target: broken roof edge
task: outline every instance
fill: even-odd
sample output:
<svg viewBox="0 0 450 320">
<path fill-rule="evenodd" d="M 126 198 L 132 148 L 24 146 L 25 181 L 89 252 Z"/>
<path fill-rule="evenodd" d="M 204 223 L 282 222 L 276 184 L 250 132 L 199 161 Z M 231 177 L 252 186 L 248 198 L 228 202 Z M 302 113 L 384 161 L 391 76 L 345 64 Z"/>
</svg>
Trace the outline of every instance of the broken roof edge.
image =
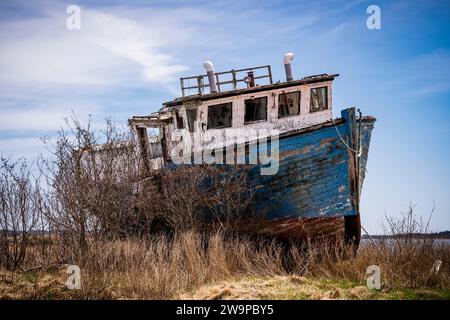
<svg viewBox="0 0 450 320">
<path fill-rule="evenodd" d="M 158 111 L 145 116 L 132 116 L 132 117 L 128 119 L 128 126 L 143 127 L 157 127 L 162 124 L 166 121 L 170 121 L 171 117 L 171 116 L 169 111 Z"/>
<path fill-rule="evenodd" d="M 274 89 L 285 88 L 299 85 L 315 83 L 333 80 L 340 75 L 338 74 L 320 74 L 318 75 L 309 76 L 301 79 L 285 82 L 279 82 L 271 84 L 264 85 L 221 92 L 204 94 L 197 94 L 184 97 L 180 97 L 162 104 L 163 106 L 160 110 L 160 112 L 167 108 L 174 107 L 181 105 L 186 102 L 199 100 L 204 101 L 221 98 L 238 95 L 251 93 L 269 90 Z"/>
<path fill-rule="evenodd" d="M 204 101 L 238 95 L 269 90 L 273 89 L 277 89 L 306 84 L 315 83 L 334 80 L 340 74 L 321 74 L 310 76 L 297 80 L 286 82 L 279 82 L 277 83 L 229 91 L 199 95 L 194 95 L 177 98 L 171 101 L 164 102 L 159 110 L 148 115 L 142 116 L 133 116 L 128 119 L 128 125 L 134 125 L 141 126 L 157 125 L 168 118 L 173 111 L 183 105 L 183 103 L 193 101 Z"/>
</svg>

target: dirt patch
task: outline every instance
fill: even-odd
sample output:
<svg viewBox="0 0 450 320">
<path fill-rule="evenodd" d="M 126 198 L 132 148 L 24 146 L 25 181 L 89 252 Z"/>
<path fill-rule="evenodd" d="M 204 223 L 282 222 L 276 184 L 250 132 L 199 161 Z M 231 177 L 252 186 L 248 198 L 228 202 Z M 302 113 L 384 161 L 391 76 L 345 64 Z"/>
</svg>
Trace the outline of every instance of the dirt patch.
<svg viewBox="0 0 450 320">
<path fill-rule="evenodd" d="M 422 290 L 418 289 L 411 292 L 407 290 L 397 290 L 393 291 L 385 290 L 371 290 L 360 284 L 339 280 L 310 278 L 293 275 L 291 276 L 259 277 L 244 277 L 203 286 L 197 289 L 182 295 L 180 299 L 199 299 L 216 300 L 221 299 L 226 300 L 271 299 L 289 299 L 337 300 L 396 299 L 446 299 L 447 293 L 434 290 Z"/>
</svg>

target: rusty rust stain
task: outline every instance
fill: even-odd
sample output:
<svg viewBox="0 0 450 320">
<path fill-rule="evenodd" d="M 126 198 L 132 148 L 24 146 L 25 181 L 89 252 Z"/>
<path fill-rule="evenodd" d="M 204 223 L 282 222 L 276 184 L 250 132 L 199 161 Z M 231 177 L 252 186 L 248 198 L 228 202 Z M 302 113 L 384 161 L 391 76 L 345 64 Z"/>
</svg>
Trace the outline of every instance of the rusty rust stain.
<svg viewBox="0 0 450 320">
<path fill-rule="evenodd" d="M 274 236 L 280 239 L 303 239 L 315 237 L 334 235 L 344 232 L 344 219 L 343 215 L 338 217 L 301 218 L 265 220 L 249 223 L 247 222 L 241 223 L 236 227 L 243 232 L 255 232 L 262 235 L 270 236 Z"/>
</svg>

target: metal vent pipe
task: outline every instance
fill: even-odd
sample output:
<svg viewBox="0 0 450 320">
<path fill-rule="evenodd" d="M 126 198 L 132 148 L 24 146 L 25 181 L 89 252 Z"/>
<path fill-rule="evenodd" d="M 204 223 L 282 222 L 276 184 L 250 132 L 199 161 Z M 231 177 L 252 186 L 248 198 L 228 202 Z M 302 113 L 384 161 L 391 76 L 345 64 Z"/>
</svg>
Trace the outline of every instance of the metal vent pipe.
<svg viewBox="0 0 450 320">
<path fill-rule="evenodd" d="M 291 62 L 294 58 L 294 54 L 292 53 L 286 53 L 284 56 L 283 62 L 284 62 L 286 77 L 286 81 L 288 81 L 288 82 L 293 80 L 291 64 Z"/>
<path fill-rule="evenodd" d="M 207 73 L 210 90 L 210 93 L 216 93 L 217 91 L 216 80 L 214 72 L 214 67 L 212 62 L 210 61 L 206 61 L 204 64 L 204 68 L 206 69 Z"/>
</svg>

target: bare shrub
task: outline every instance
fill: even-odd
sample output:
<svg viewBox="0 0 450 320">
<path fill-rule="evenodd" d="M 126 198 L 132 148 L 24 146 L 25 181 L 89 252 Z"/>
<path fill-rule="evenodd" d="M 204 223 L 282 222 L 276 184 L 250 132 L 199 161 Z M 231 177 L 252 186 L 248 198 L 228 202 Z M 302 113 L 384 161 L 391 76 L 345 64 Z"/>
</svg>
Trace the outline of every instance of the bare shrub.
<svg viewBox="0 0 450 320">
<path fill-rule="evenodd" d="M 50 191 L 47 198 L 48 212 L 47 218 L 54 230 L 59 234 L 57 238 L 60 244 L 61 256 L 68 260 L 82 264 L 90 246 L 100 239 L 111 239 L 144 233 L 147 229 L 151 219 L 150 212 L 145 209 L 145 200 L 141 197 L 149 197 L 141 189 L 140 180 L 139 161 L 133 140 L 128 131 L 120 130 L 110 121 L 106 121 L 105 130 L 98 132 L 93 129 L 90 121 L 84 126 L 75 118 L 67 122 L 68 130 L 61 130 L 55 144 L 49 147 L 53 152 L 51 160 L 42 159 L 41 169 L 47 180 L 48 187 Z"/>
<path fill-rule="evenodd" d="M 30 168 L 25 161 L 13 163 L 3 158 L 1 160 L 0 183 L 0 265 L 10 270 L 20 269 L 26 257 L 28 248 L 30 244 L 33 231 L 38 222 L 41 196 L 39 184 L 32 181 Z"/>
<path fill-rule="evenodd" d="M 231 230 L 240 220 L 252 218 L 247 210 L 253 198 L 254 192 L 249 184 L 247 172 L 242 168 L 235 166 L 220 167 L 208 165 L 196 165 L 194 166 L 183 166 L 172 169 L 164 169 L 159 172 L 159 192 L 152 195 L 151 204 L 151 210 L 174 229 L 178 231 L 187 230 L 201 230 L 207 222 L 221 230 Z"/>
<path fill-rule="evenodd" d="M 163 169 L 158 173 L 159 185 L 159 192 L 153 195 L 151 202 L 153 211 L 157 214 L 159 218 L 168 224 L 174 230 L 189 230 L 201 227 L 202 215 L 202 211 L 205 207 L 207 200 L 207 196 L 201 187 L 208 175 L 209 171 L 207 167 L 201 166 L 194 166 L 192 167 L 185 166 L 175 169 Z"/>
<path fill-rule="evenodd" d="M 252 203 L 255 191 L 249 181 L 248 172 L 251 166 L 233 166 L 229 165 L 221 169 L 217 168 L 211 172 L 209 177 L 210 183 L 206 205 L 213 216 L 215 221 L 219 226 L 221 230 L 232 230 L 237 228 L 239 223 L 248 223 L 256 218 L 264 218 L 262 215 L 258 217 L 248 209 L 251 203 Z"/>
<path fill-rule="evenodd" d="M 356 257 L 352 259 L 341 259 L 342 255 L 337 255 L 336 250 L 341 252 L 349 249 L 344 246 L 338 246 L 321 245 L 311 248 L 306 272 L 313 276 L 349 279 L 353 281 L 364 282 L 366 278 L 366 270 L 369 265 L 378 265 L 381 269 L 382 285 L 386 290 L 394 288 L 409 288 L 430 287 L 450 289 L 450 248 L 448 244 L 435 239 L 429 229 L 429 222 L 431 218 L 425 223 L 414 214 L 412 206 L 398 217 L 386 216 L 384 226 L 385 236 L 375 239 L 373 243 L 368 241 L 361 244 Z M 436 265 L 440 266 L 438 271 Z"/>
<path fill-rule="evenodd" d="M 415 215 L 413 206 L 410 206 L 406 212 L 401 213 L 399 217 L 391 216 L 386 216 L 384 226 L 385 234 L 390 236 L 387 238 L 383 238 L 379 240 L 381 268 L 386 269 L 385 282 L 389 285 L 393 286 L 398 285 L 408 287 L 429 286 L 448 287 L 449 283 L 450 269 L 449 262 L 450 254 L 448 245 L 437 240 L 432 236 L 433 230 L 430 230 L 429 225 L 434 211 L 434 207 L 427 221 Z M 436 273 L 433 266 L 440 261 L 443 268 Z"/>
</svg>

